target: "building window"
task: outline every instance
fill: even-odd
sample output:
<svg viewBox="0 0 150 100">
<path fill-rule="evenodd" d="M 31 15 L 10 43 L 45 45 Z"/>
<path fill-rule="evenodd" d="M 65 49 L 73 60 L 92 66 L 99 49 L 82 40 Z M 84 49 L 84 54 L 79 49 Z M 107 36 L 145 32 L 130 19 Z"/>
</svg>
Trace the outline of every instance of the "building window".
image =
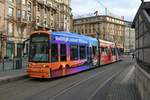
<svg viewBox="0 0 150 100">
<path fill-rule="evenodd" d="M 28 2 L 28 11 L 31 12 L 31 2 Z"/>
<path fill-rule="evenodd" d="M 46 18 L 44 20 L 44 26 L 46 26 L 47 25 Z"/>
<path fill-rule="evenodd" d="M 31 13 L 29 11 L 27 17 L 29 22 L 30 20 L 31 22 Z"/>
<path fill-rule="evenodd" d="M 47 14 L 47 8 L 45 8 L 45 14 Z"/>
<path fill-rule="evenodd" d="M 13 23 L 8 23 L 8 36 L 13 36 L 14 27 Z"/>
<path fill-rule="evenodd" d="M 17 17 L 20 18 L 21 16 L 21 12 L 19 8 L 17 11 Z"/>
<path fill-rule="evenodd" d="M 26 5 L 26 0 L 22 0 L 22 4 L 25 5 Z"/>
<path fill-rule="evenodd" d="M 13 58 L 14 54 L 13 56 L 14 52 L 14 43 L 7 43 L 7 56 L 9 59 L 13 59 Z"/>
<path fill-rule="evenodd" d="M 10 7 L 8 9 L 8 14 L 9 16 L 13 16 L 13 11 L 14 9 Z"/>
<path fill-rule="evenodd" d="M 22 18 L 25 19 L 26 13 L 26 11 L 24 9 L 22 12 Z"/>
<path fill-rule="evenodd" d="M 52 11 L 51 14 L 52 18 L 54 14 L 53 13 Z"/>
<path fill-rule="evenodd" d="M 21 0 L 17 0 L 17 4 L 20 4 L 21 2 Z"/>
<path fill-rule="evenodd" d="M 40 21 L 40 17 L 38 15 L 37 17 L 37 23 L 41 22 Z"/>
<path fill-rule="evenodd" d="M 14 2 L 14 0 L 9 0 L 10 2 Z"/>
<path fill-rule="evenodd" d="M 38 5 L 37 9 L 38 7 L 38 11 L 40 11 L 40 5 Z"/>
</svg>

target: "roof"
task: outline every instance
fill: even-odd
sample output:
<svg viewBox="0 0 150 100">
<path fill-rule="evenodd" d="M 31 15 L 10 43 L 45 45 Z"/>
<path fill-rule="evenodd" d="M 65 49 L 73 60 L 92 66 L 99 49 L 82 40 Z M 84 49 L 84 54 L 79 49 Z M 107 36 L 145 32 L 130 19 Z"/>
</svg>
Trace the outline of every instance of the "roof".
<svg viewBox="0 0 150 100">
<path fill-rule="evenodd" d="M 76 39 L 80 39 L 82 41 L 86 41 L 90 44 L 97 44 L 98 43 L 96 38 L 88 37 L 90 36 L 81 35 L 76 33 L 66 32 L 51 32 L 52 35 L 60 36 L 64 37 L 68 37 L 68 39 L 75 38 Z"/>
<path fill-rule="evenodd" d="M 135 28 L 135 25 L 136 21 L 141 13 L 144 11 L 142 10 L 150 10 L 150 2 L 145 2 L 141 4 L 137 12 L 132 24 L 132 28 Z"/>
</svg>

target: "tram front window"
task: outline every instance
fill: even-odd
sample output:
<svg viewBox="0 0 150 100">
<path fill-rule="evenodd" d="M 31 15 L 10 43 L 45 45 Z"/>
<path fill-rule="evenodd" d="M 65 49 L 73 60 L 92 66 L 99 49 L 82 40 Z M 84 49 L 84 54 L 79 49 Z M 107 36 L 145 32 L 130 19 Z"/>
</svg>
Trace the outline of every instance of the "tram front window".
<svg viewBox="0 0 150 100">
<path fill-rule="evenodd" d="M 35 37 L 33 38 L 32 39 L 30 45 L 30 58 L 29 59 L 32 63 L 32 61 L 35 62 L 48 62 L 49 60 L 49 51 L 48 47 L 50 46 L 48 46 L 49 42 L 48 44 L 48 38 L 46 37 L 40 37 L 40 40 L 39 38 L 38 40 L 39 37 Z M 44 39 L 42 40 L 41 41 L 42 38 Z"/>
</svg>

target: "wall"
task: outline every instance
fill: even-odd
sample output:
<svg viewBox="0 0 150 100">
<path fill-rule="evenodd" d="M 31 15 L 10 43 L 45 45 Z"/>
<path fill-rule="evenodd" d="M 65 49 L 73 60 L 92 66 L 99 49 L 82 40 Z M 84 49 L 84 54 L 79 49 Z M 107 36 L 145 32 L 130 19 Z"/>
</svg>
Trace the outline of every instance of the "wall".
<svg viewBox="0 0 150 100">
<path fill-rule="evenodd" d="M 149 97 L 150 99 L 150 75 L 146 72 L 137 64 L 136 63 L 136 68 L 135 72 L 136 76 L 136 85 L 140 93 L 140 97 L 141 95 L 142 100 L 150 100 Z"/>
</svg>

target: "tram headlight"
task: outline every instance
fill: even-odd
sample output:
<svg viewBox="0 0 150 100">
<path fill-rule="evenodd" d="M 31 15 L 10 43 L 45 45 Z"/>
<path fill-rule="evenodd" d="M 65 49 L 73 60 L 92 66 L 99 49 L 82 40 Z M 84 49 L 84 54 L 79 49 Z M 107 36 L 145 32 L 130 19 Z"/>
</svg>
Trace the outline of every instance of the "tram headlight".
<svg viewBox="0 0 150 100">
<path fill-rule="evenodd" d="M 47 65 L 43 65 L 44 68 L 49 68 L 49 66 Z"/>
<path fill-rule="evenodd" d="M 30 64 L 28 64 L 28 68 L 31 68 L 33 66 Z"/>
</svg>

